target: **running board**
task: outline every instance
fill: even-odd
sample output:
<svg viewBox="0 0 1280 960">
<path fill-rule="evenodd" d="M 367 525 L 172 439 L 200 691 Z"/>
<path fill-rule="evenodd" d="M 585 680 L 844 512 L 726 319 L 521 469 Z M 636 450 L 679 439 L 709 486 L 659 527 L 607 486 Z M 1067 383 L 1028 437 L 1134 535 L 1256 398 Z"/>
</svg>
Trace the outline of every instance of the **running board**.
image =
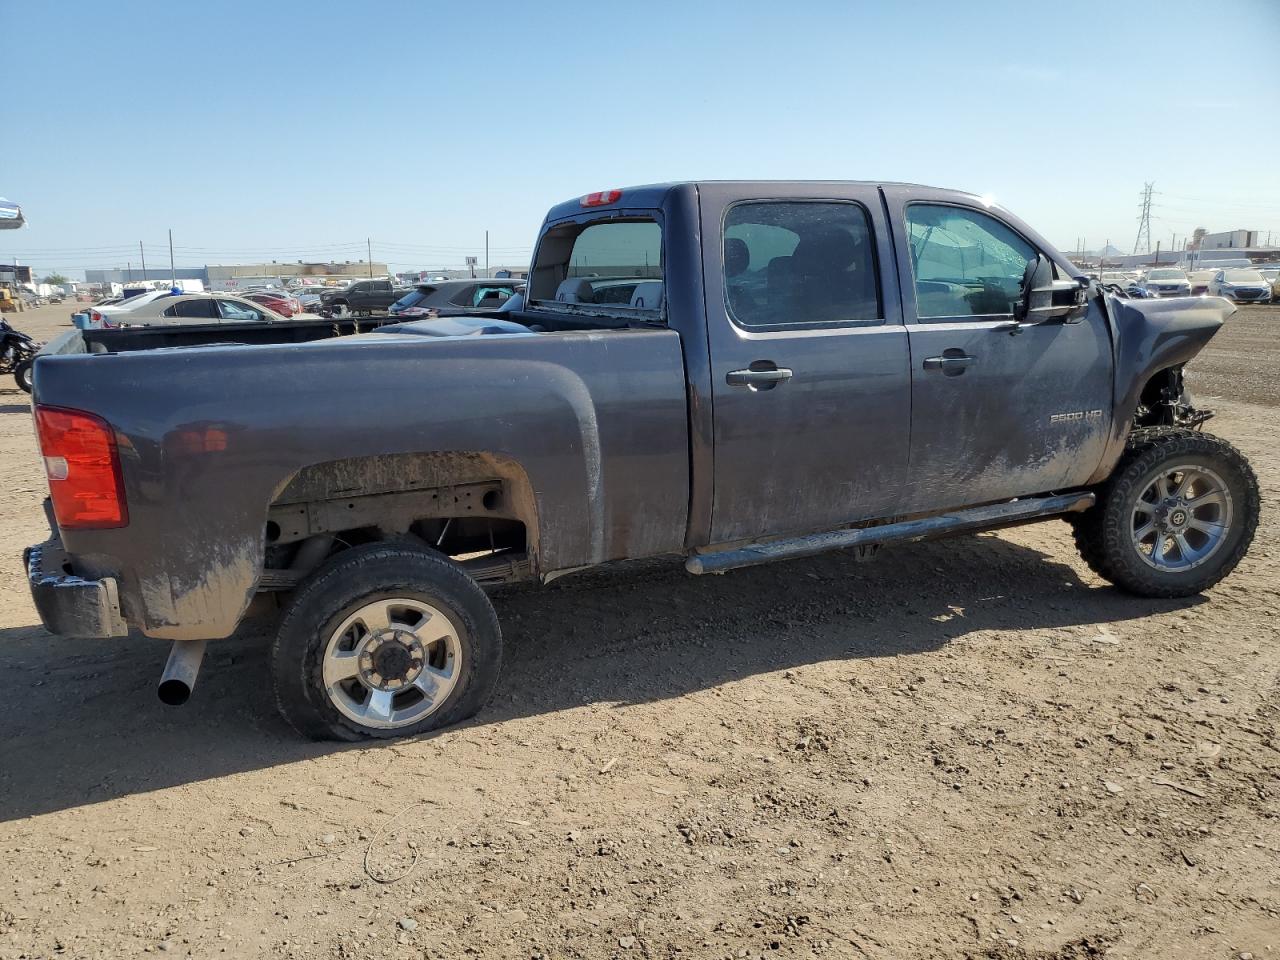
<svg viewBox="0 0 1280 960">
<path fill-rule="evenodd" d="M 719 551 L 690 555 L 685 562 L 686 569 L 693 574 L 707 574 L 779 560 L 812 556 L 829 551 L 857 547 L 914 541 L 1015 524 L 1061 514 L 1087 510 L 1096 503 L 1096 494 L 1084 492 L 1025 499 L 978 507 L 930 517 L 865 528 L 844 529 L 801 537 L 761 542 Z"/>
</svg>

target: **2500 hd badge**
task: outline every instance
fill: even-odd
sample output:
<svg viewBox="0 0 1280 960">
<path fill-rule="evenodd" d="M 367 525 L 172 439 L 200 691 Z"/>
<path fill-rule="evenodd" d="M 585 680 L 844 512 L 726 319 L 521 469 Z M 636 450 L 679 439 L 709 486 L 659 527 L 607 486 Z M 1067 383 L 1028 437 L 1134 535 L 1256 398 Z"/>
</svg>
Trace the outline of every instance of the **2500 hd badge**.
<svg viewBox="0 0 1280 960">
<path fill-rule="evenodd" d="M 1049 424 L 1055 424 L 1078 421 L 1098 419 L 1103 416 L 1103 410 L 1099 409 L 1085 411 L 1077 411 L 1066 413 L 1054 414 L 1050 416 Z"/>
</svg>

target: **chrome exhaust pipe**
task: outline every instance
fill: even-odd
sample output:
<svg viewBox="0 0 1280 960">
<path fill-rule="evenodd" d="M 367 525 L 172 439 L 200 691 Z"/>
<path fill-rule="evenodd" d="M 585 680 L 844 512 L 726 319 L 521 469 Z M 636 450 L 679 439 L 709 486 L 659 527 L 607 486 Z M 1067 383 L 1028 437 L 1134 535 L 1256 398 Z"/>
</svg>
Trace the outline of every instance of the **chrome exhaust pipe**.
<svg viewBox="0 0 1280 960">
<path fill-rule="evenodd" d="M 187 702 L 192 693 L 205 651 L 207 640 L 189 641 L 174 641 L 157 689 L 159 699 L 166 705 L 179 706 Z"/>
</svg>

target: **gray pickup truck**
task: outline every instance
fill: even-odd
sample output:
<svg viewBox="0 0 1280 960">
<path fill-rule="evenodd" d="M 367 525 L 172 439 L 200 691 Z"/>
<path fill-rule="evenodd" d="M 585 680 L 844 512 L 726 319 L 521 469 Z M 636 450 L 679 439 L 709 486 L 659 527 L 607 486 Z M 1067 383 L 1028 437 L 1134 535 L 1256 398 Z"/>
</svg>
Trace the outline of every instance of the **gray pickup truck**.
<svg viewBox="0 0 1280 960">
<path fill-rule="evenodd" d="M 1257 527 L 1260 491 L 1250 465 L 1230 444 L 1198 431 L 1209 413 L 1192 406 L 1181 373 L 1235 308 L 1218 298 L 1127 300 L 1090 285 L 1064 256 L 1010 212 L 970 194 L 911 185 L 846 182 L 699 182 L 597 192 L 553 207 L 540 230 L 526 292 L 495 314 L 415 322 L 305 343 L 216 343 L 182 348 L 43 356 L 36 362 L 34 415 L 49 482 L 51 539 L 25 552 L 30 588 L 45 626 L 64 637 L 121 637 L 132 631 L 173 643 L 158 692 L 167 703 L 189 696 L 207 640 L 230 636 L 249 614 L 283 608 L 273 651 L 275 695 L 286 718 L 304 735 L 349 739 L 417 734 L 474 715 L 494 690 L 502 658 L 502 635 L 485 587 L 634 558 L 682 555 L 690 574 L 718 573 L 757 563 L 1059 518 L 1069 520 L 1087 564 L 1119 588 L 1156 598 L 1207 590 L 1240 562 Z"/>
</svg>

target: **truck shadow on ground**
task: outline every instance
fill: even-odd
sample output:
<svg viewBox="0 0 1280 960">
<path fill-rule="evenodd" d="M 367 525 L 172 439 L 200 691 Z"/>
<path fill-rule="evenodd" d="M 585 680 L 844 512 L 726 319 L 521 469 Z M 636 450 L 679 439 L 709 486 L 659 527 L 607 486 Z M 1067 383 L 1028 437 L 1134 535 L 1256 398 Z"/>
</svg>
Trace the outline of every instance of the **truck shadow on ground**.
<svg viewBox="0 0 1280 960">
<path fill-rule="evenodd" d="M 751 676 L 828 661 L 919 655 L 977 631 L 1051 628 L 1128 620 L 1201 602 L 1145 600 L 1081 582 L 1074 569 L 1026 546 L 988 535 L 896 549 L 867 564 L 842 553 L 745 570 L 720 577 L 688 577 L 677 562 L 647 563 L 634 570 L 594 570 L 543 588 L 511 587 L 494 597 L 506 633 L 508 654 L 498 694 L 473 723 L 482 725 L 597 703 L 623 704 L 662 701 Z M 304 742 L 276 715 L 269 680 L 270 632 L 260 627 L 211 646 L 193 700 L 180 710 L 160 705 L 153 689 L 168 649 L 153 640 L 55 641 L 38 626 L 0 630 L 0 667 L 5 678 L 0 706 L 0 822 L 348 750 L 379 750 L 383 743 L 349 745 Z"/>
</svg>

